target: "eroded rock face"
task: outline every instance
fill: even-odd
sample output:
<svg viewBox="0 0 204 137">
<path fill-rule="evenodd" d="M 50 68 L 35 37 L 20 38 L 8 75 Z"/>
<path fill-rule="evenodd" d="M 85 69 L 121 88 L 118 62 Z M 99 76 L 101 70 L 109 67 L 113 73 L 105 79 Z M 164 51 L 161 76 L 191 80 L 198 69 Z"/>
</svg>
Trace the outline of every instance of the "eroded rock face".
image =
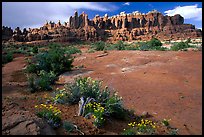
<svg viewBox="0 0 204 137">
<path fill-rule="evenodd" d="M 23 110 L 19 108 L 18 104 L 8 101 L 4 101 L 2 105 L 2 135 L 54 135 L 56 134 L 54 130 L 42 119 L 33 114 L 28 111 Z"/>
<path fill-rule="evenodd" d="M 172 16 L 164 16 L 159 11 L 154 10 L 144 14 L 137 12 L 127 14 L 124 12 L 122 12 L 118 15 L 110 17 L 109 18 L 107 14 L 101 18 L 98 14 L 91 20 L 88 19 L 88 15 L 83 12 L 80 16 L 76 10 L 73 16 L 69 17 L 69 22 L 67 22 L 63 25 L 59 20 L 57 24 L 53 22 L 46 22 L 42 27 L 34 29 L 29 29 L 28 32 L 25 28 L 22 33 L 18 27 L 12 33 L 12 30 L 8 28 L 4 27 L 2 28 L 3 36 L 8 36 L 7 39 L 11 37 L 15 41 L 27 41 L 48 40 L 64 42 L 71 41 L 86 40 L 93 41 L 102 40 L 107 41 L 105 40 L 114 41 L 121 40 L 125 41 L 138 40 L 148 40 L 155 37 L 161 40 L 170 39 L 175 40 L 185 38 L 193 38 L 202 37 L 202 30 L 196 29 L 194 25 L 188 24 L 184 24 L 184 18 L 179 14 Z"/>
<path fill-rule="evenodd" d="M 7 40 L 11 39 L 11 38 L 13 34 L 13 30 L 9 27 L 7 27 L 3 26 L 2 29 L 2 40 Z"/>
</svg>

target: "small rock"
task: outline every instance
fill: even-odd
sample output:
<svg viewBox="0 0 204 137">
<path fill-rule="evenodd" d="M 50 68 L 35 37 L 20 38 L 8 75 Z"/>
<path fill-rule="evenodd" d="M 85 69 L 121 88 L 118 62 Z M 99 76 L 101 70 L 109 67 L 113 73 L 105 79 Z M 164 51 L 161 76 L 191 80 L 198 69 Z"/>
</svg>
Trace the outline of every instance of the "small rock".
<svg viewBox="0 0 204 137">
<path fill-rule="evenodd" d="M 146 118 L 150 116 L 148 112 L 144 111 L 141 115 L 141 116 Z"/>
</svg>

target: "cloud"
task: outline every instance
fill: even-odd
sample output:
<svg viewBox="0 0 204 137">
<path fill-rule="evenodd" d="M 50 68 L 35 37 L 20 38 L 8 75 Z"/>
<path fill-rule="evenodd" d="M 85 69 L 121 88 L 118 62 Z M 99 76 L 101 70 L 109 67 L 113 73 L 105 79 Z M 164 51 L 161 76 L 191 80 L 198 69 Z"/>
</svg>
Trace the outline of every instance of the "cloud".
<svg viewBox="0 0 204 137">
<path fill-rule="evenodd" d="M 149 4 L 147 5 L 151 8 L 153 8 L 155 7 L 151 4 Z"/>
<path fill-rule="evenodd" d="M 128 6 L 131 4 L 128 2 L 127 2 L 122 5 Z"/>
<path fill-rule="evenodd" d="M 104 12 L 110 12 L 116 9 L 117 7 L 107 2 L 95 3 L 97 2 L 3 2 L 2 5 L 2 25 L 9 26 L 13 28 L 19 26 L 20 28 L 25 27 L 34 27 L 32 26 L 38 27 L 42 26 L 45 22 L 46 20 L 51 21 L 57 22 L 59 19 L 63 24 L 66 20 L 67 23 L 69 17 L 74 14 L 75 9 L 76 10 L 88 10 Z"/>
<path fill-rule="evenodd" d="M 166 15 L 172 16 L 176 14 L 179 14 L 185 18 L 183 19 L 193 19 L 198 21 L 202 21 L 202 8 L 198 8 L 198 7 L 197 3 L 196 5 L 184 6 L 180 7 L 182 6 L 179 6 L 175 8 L 172 10 L 168 10 L 163 13 L 166 13 Z"/>
</svg>

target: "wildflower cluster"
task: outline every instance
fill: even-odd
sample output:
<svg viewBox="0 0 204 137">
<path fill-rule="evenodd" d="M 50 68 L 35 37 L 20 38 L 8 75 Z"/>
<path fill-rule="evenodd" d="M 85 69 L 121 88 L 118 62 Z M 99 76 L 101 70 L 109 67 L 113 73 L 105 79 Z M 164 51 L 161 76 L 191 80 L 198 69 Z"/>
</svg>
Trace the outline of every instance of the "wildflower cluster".
<svg viewBox="0 0 204 137">
<path fill-rule="evenodd" d="M 132 122 L 127 125 L 130 126 L 131 130 L 126 130 L 125 128 L 124 131 L 126 134 L 130 134 L 131 133 L 127 133 L 131 131 L 132 132 L 134 131 L 134 134 L 153 134 L 155 131 L 156 127 L 156 123 L 146 119 L 147 120 L 141 119 L 141 121 L 139 122 Z M 131 129 L 136 129 L 134 130 Z"/>
<path fill-rule="evenodd" d="M 53 106 L 54 105 L 39 104 L 41 105 L 35 105 L 35 107 L 37 110 L 37 116 L 38 116 L 45 119 L 48 123 L 49 124 L 54 128 L 56 128 L 60 126 L 61 118 L 60 116 L 61 112 L 58 108 Z"/>
<path fill-rule="evenodd" d="M 65 90 L 65 88 L 61 89 L 57 88 L 55 93 L 56 93 L 52 99 L 55 103 L 59 103 L 64 104 L 65 102 L 65 100 L 68 94 Z"/>
<path fill-rule="evenodd" d="M 89 103 L 85 105 L 85 114 L 91 113 L 93 114 L 94 122 L 93 124 L 97 127 L 102 126 L 105 121 L 105 119 L 103 117 L 105 112 L 105 108 L 103 106 L 102 107 L 100 103 L 92 102 L 94 103 Z"/>
</svg>

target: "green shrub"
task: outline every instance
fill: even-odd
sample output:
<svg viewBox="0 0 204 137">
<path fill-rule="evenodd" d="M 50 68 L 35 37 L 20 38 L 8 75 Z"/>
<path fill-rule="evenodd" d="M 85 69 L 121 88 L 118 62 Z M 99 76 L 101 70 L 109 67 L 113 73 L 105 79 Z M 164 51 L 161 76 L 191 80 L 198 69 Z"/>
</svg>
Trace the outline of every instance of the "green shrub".
<svg viewBox="0 0 204 137">
<path fill-rule="evenodd" d="M 141 48 L 139 46 L 129 45 L 131 46 L 127 46 L 126 45 L 125 50 L 139 50 Z"/>
<path fill-rule="evenodd" d="M 31 93 L 33 93 L 38 90 L 50 90 L 52 89 L 50 85 L 53 84 L 56 79 L 56 76 L 52 71 L 50 72 L 49 73 L 43 70 L 41 70 L 39 74 L 40 75 L 33 74 L 29 75 L 28 78 L 29 86 Z"/>
<path fill-rule="evenodd" d="M 191 47 L 193 47 L 188 44 L 189 43 L 183 42 L 178 42 L 180 43 L 176 43 L 172 46 L 171 47 L 170 49 L 174 51 L 176 51 L 184 49 Z"/>
<path fill-rule="evenodd" d="M 75 127 L 71 122 L 65 121 L 63 123 L 63 127 L 68 133 L 72 132 L 75 128 Z"/>
<path fill-rule="evenodd" d="M 29 64 L 26 69 L 26 72 L 29 73 L 37 73 L 39 69 L 38 68 L 36 64 Z"/>
<path fill-rule="evenodd" d="M 39 47 L 35 46 L 33 48 L 32 46 L 31 52 L 36 53 L 38 53 L 38 48 Z"/>
<path fill-rule="evenodd" d="M 161 41 L 156 38 L 152 38 L 147 44 L 151 47 L 161 47 L 162 45 Z"/>
<path fill-rule="evenodd" d="M 51 49 L 49 51 L 37 54 L 38 55 L 34 56 L 34 62 L 36 66 L 39 70 L 45 70 L 47 72 L 53 71 L 56 75 L 58 75 L 66 71 L 72 70 L 70 69 L 74 66 L 72 66 L 73 58 L 68 54 L 65 55 L 65 51 L 63 49 L 57 48 L 56 49 L 55 44 L 53 48 L 52 46 Z"/>
<path fill-rule="evenodd" d="M 81 96 L 85 97 L 83 98 L 88 98 L 88 97 L 97 99 L 99 97 L 100 93 L 101 89 L 100 91 L 101 82 L 99 81 L 95 81 L 88 77 L 89 78 L 79 78 L 75 79 L 75 82 L 70 84 L 66 84 L 65 87 L 65 89 L 68 94 L 67 99 L 67 103 L 70 104 L 75 104 L 79 102 Z"/>
<path fill-rule="evenodd" d="M 94 49 L 90 49 L 86 52 L 90 53 L 94 53 L 96 51 Z"/>
<path fill-rule="evenodd" d="M 118 41 L 115 45 L 116 49 L 119 50 L 125 50 L 125 43 L 124 45 L 123 41 L 119 40 L 121 41 Z"/>
<path fill-rule="evenodd" d="M 191 43 L 191 39 L 189 37 L 186 41 L 187 44 Z"/>
<path fill-rule="evenodd" d="M 65 48 L 65 53 L 68 54 L 72 54 L 81 53 L 81 50 L 75 47 L 72 47 L 70 46 Z"/>
<path fill-rule="evenodd" d="M 97 127 L 99 127 L 103 126 L 103 125 L 105 121 L 104 117 L 105 109 L 100 103 L 92 102 L 94 103 L 89 103 L 85 105 L 85 117 L 88 113 L 89 116 L 90 112 L 93 116 L 94 120 L 93 124 Z"/>
<path fill-rule="evenodd" d="M 141 46 L 138 48 L 142 51 L 147 51 L 151 49 L 149 45 L 145 44 Z"/>
<path fill-rule="evenodd" d="M 51 127 L 56 128 L 60 127 L 61 121 L 61 112 L 58 108 L 51 105 L 52 104 L 48 105 L 44 104 L 39 104 L 41 105 L 35 105 L 35 107 L 37 112 L 36 113 L 38 117 L 43 118 L 46 120 L 49 125 L 51 125 Z"/>
<path fill-rule="evenodd" d="M 105 103 L 106 113 L 111 116 L 116 118 L 123 119 L 126 117 L 126 113 L 127 114 L 125 109 L 123 108 L 122 103 L 122 98 L 117 95 L 117 93 L 114 93 L 113 95 L 109 97 Z"/>
<path fill-rule="evenodd" d="M 162 47 L 162 45 L 161 41 L 155 38 L 151 39 L 150 41 L 144 42 L 139 43 L 140 47 L 139 45 L 139 49 L 143 51 L 158 50 L 162 51 L 169 50 L 165 47 Z"/>
<path fill-rule="evenodd" d="M 51 48 L 49 50 L 38 54 L 33 57 L 32 61 L 30 61 L 28 66 L 27 67 L 26 71 L 29 73 L 32 73 L 36 75 L 33 79 L 31 75 L 31 77 L 29 80 L 31 91 L 34 92 L 34 90 L 51 90 L 51 84 L 53 84 L 59 74 L 63 73 L 64 71 L 71 70 L 72 66 L 73 59 L 70 54 L 65 54 L 65 50 L 59 48 L 59 45 L 53 44 L 48 46 Z"/>
<path fill-rule="evenodd" d="M 106 45 L 107 44 L 103 41 L 99 41 L 91 44 L 91 48 L 97 51 L 103 51 Z"/>
<path fill-rule="evenodd" d="M 113 116 L 113 117 L 122 119 L 126 117 L 128 112 L 123 108 L 122 103 L 122 98 L 120 97 L 115 93 L 111 96 L 110 91 L 108 88 L 109 87 L 102 88 L 101 85 L 102 84 L 101 81 L 93 80 L 89 77 L 84 77 L 86 78 L 77 78 L 74 83 L 68 84 L 65 85 L 65 90 L 61 90 L 60 92 L 56 92 L 55 96 L 54 98 L 55 102 L 62 103 L 73 104 L 77 104 L 80 100 L 81 96 L 82 97 L 85 99 L 90 98 L 88 99 L 93 98 L 96 102 L 97 103 L 101 103 L 103 108 L 104 106 L 106 109 L 107 110 L 103 113 L 107 116 Z"/>
<path fill-rule="evenodd" d="M 10 53 L 4 54 L 2 56 L 2 64 L 5 64 L 12 61 L 13 59 L 13 53 L 12 52 L 8 52 Z"/>
<path fill-rule="evenodd" d="M 157 127 L 156 123 L 152 121 L 147 119 L 145 120 L 146 119 L 142 119 L 139 121 L 130 122 L 128 125 L 129 127 L 128 129 L 124 129 L 124 132 L 121 134 L 126 135 L 151 135 L 155 134 L 156 128 Z"/>
<path fill-rule="evenodd" d="M 34 74 L 30 74 L 32 75 L 28 76 L 28 86 L 31 93 L 33 93 L 37 90 L 37 86 L 35 82 L 36 82 L 36 75 Z"/>
</svg>

